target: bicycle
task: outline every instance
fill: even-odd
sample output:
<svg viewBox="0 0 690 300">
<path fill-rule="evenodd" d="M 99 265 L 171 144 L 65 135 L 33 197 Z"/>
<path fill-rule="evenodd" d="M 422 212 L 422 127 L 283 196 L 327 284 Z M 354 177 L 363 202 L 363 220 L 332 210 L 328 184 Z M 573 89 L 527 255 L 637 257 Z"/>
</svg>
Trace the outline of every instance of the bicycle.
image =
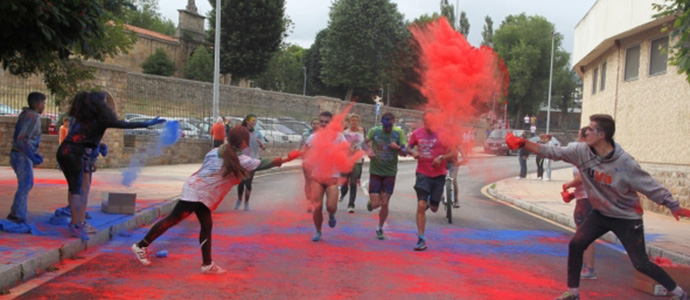
<svg viewBox="0 0 690 300">
<path fill-rule="evenodd" d="M 455 167 L 455 163 L 452 163 L 448 169 L 445 180 L 445 189 L 446 197 L 443 197 L 443 201 L 446 212 L 446 218 L 448 219 L 448 223 L 452 225 L 452 213 L 453 207 L 456 201 L 454 191 L 454 179 L 452 175 Z"/>
</svg>

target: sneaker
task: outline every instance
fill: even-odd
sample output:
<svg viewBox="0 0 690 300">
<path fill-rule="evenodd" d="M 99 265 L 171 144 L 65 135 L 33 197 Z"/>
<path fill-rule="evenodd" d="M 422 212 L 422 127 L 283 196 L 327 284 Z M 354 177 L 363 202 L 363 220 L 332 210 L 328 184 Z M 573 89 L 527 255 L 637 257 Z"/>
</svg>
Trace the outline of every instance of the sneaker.
<svg viewBox="0 0 690 300">
<path fill-rule="evenodd" d="M 92 219 L 92 216 L 87 212 L 85 212 L 85 219 Z"/>
<path fill-rule="evenodd" d="M 245 201 L 244 204 L 244 211 L 248 211 L 249 209 L 248 201 Z"/>
<path fill-rule="evenodd" d="M 90 239 L 83 226 L 81 226 L 74 224 L 69 224 L 69 232 L 76 237 L 77 237 L 84 241 L 88 241 Z"/>
<path fill-rule="evenodd" d="M 348 207 L 348 213 L 354 213 L 354 207 Z"/>
<path fill-rule="evenodd" d="M 84 229 L 85 232 L 90 234 L 95 233 L 98 231 L 96 228 L 87 223 L 83 223 L 82 225 Z"/>
<path fill-rule="evenodd" d="M 13 222 L 18 224 L 25 223 L 26 223 L 26 221 L 19 218 L 11 214 L 9 214 L 6 219 Z"/>
<path fill-rule="evenodd" d="M 377 239 L 380 240 L 384 240 L 385 238 L 382 228 L 378 228 L 376 229 Z"/>
<path fill-rule="evenodd" d="M 673 295 L 671 298 L 671 300 L 688 300 L 688 296 L 687 292 L 684 292 L 680 295 Z"/>
<path fill-rule="evenodd" d="M 372 208 L 371 203 L 369 200 L 367 203 L 367 210 L 370 212 L 374 211 L 373 210 L 373 206 Z"/>
<path fill-rule="evenodd" d="M 308 214 L 309 213 L 312 213 L 313 211 L 313 206 L 311 205 L 309 205 L 307 209 Z"/>
<path fill-rule="evenodd" d="M 227 272 L 226 270 L 216 265 L 215 262 L 213 262 L 209 265 L 202 265 L 201 268 L 201 273 L 204 274 L 222 274 Z"/>
<path fill-rule="evenodd" d="M 317 242 L 321 240 L 321 233 L 320 231 L 316 231 L 318 232 L 313 236 L 312 240 L 313 242 Z"/>
<path fill-rule="evenodd" d="M 341 202 L 343 202 L 344 198 L 344 196 L 340 196 L 338 201 Z"/>
<path fill-rule="evenodd" d="M 584 280 L 593 280 L 597 279 L 597 277 L 595 273 L 593 268 L 583 267 L 583 268 L 580 274 L 580 278 Z"/>
<path fill-rule="evenodd" d="M 544 178 L 540 177 L 537 177 L 537 180 L 542 180 Z"/>
<path fill-rule="evenodd" d="M 418 242 L 415 247 L 414 250 L 417 251 L 423 251 L 427 249 L 427 246 L 424 238 L 420 237 L 419 236 Z"/>
<path fill-rule="evenodd" d="M 148 249 L 149 248 L 145 247 L 140 248 L 137 244 L 138 243 L 134 243 L 131 247 L 131 248 L 133 252 L 136 256 L 140 263 L 141 263 L 146 266 L 150 266 L 151 262 L 148 258 Z"/>
<path fill-rule="evenodd" d="M 453 203 L 453 208 L 460 208 L 460 206 L 458 202 L 457 201 Z"/>
<path fill-rule="evenodd" d="M 548 182 L 552 179 L 548 178 L 543 178 L 542 181 L 544 182 Z"/>
<path fill-rule="evenodd" d="M 328 224 L 330 228 L 334 228 L 336 225 L 337 221 L 334 214 L 329 214 L 329 217 Z"/>
<path fill-rule="evenodd" d="M 556 300 L 578 300 L 581 298 L 578 296 L 573 295 L 570 291 L 567 291 L 562 294 L 562 295 L 557 298 L 553 299 Z"/>
<path fill-rule="evenodd" d="M 237 210 L 238 210 L 242 202 L 242 201 L 240 198 L 235 204 L 234 209 Z"/>
</svg>

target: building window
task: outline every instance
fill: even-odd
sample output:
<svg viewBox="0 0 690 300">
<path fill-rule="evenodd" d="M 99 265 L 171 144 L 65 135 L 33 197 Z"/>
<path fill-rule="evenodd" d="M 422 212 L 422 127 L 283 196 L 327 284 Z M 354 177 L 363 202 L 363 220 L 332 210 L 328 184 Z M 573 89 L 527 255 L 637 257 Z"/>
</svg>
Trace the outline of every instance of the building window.
<svg viewBox="0 0 690 300">
<path fill-rule="evenodd" d="M 592 94 L 596 94 L 597 89 L 598 73 L 598 68 L 595 68 L 593 72 L 592 90 Z"/>
<path fill-rule="evenodd" d="M 666 73 L 667 66 L 668 52 L 668 46 L 669 40 L 668 36 L 667 36 L 651 41 L 650 58 L 650 64 L 649 75 L 653 75 L 662 74 Z"/>
<path fill-rule="evenodd" d="M 635 46 L 631 47 L 626 50 L 625 64 L 624 81 L 634 80 L 638 78 L 639 72 L 640 47 L 639 44 Z"/>
<path fill-rule="evenodd" d="M 601 71 L 600 78 L 601 76 L 600 85 L 600 89 L 602 92 L 605 88 L 606 76 L 606 71 L 607 63 L 605 62 L 603 62 L 601 67 Z"/>
</svg>

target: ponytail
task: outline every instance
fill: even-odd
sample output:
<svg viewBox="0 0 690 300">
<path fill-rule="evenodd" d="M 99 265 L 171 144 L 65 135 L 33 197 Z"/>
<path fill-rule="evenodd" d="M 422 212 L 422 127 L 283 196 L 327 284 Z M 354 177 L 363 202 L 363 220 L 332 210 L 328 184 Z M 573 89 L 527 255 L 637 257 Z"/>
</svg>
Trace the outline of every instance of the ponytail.
<svg viewBox="0 0 690 300">
<path fill-rule="evenodd" d="M 223 160 L 222 172 L 222 176 L 225 177 L 231 174 L 238 178 L 244 178 L 248 177 L 248 172 L 240 163 L 236 151 L 241 150 L 242 142 L 249 143 L 249 131 L 244 126 L 236 126 L 229 130 L 228 137 L 229 144 L 225 144 L 220 146 L 218 151 Z"/>
</svg>

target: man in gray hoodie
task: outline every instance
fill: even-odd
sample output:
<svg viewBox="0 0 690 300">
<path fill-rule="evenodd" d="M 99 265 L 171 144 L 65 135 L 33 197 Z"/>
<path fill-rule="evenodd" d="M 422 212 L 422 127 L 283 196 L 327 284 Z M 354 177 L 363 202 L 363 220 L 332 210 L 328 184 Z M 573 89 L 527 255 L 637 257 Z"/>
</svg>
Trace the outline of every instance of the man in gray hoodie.
<svg viewBox="0 0 690 300">
<path fill-rule="evenodd" d="M 584 250 L 597 239 L 609 231 L 613 231 L 625 248 L 635 268 L 640 272 L 657 281 L 673 294 L 673 299 L 688 300 L 687 293 L 661 268 L 648 259 L 645 249 L 642 209 L 637 192 L 640 192 L 656 203 L 668 207 L 677 221 L 680 216 L 690 217 L 690 210 L 680 207 L 679 202 L 672 197 L 671 193 L 642 169 L 637 162 L 614 141 L 615 123 L 610 115 L 596 114 L 591 117 L 584 143 L 574 143 L 564 147 L 558 147 L 536 144 L 509 134 L 505 140 L 511 149 L 523 148 L 546 158 L 565 161 L 579 167 L 583 184 L 594 210 L 576 231 L 569 244 L 568 267 L 568 290 L 556 300 L 579 300 L 580 271 L 582 267 Z"/>
</svg>

